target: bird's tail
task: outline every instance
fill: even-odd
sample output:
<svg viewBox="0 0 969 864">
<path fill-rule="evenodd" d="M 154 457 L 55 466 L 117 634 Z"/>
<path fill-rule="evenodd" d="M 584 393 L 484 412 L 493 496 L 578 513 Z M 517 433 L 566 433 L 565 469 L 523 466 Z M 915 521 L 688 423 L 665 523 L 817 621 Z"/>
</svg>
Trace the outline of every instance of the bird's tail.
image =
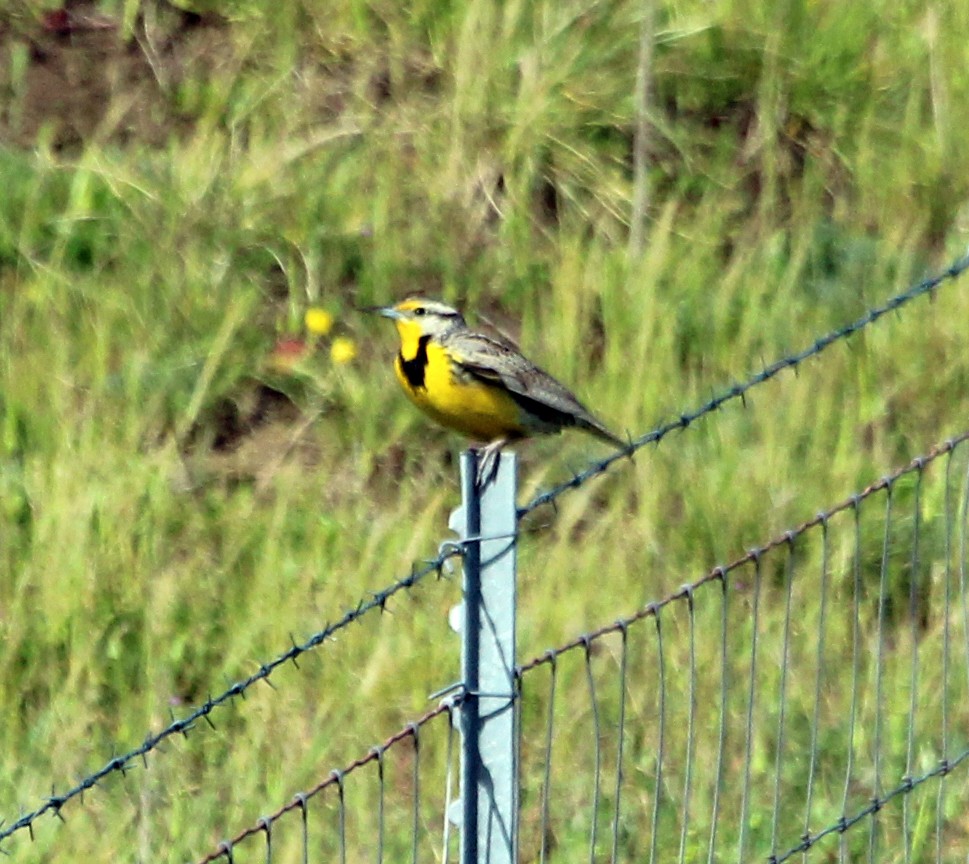
<svg viewBox="0 0 969 864">
<path fill-rule="evenodd" d="M 620 449 L 625 450 L 629 449 L 630 443 L 628 440 L 623 440 L 611 432 L 600 422 L 591 416 L 577 418 L 577 425 L 594 435 L 600 439 L 613 445 Z"/>
</svg>

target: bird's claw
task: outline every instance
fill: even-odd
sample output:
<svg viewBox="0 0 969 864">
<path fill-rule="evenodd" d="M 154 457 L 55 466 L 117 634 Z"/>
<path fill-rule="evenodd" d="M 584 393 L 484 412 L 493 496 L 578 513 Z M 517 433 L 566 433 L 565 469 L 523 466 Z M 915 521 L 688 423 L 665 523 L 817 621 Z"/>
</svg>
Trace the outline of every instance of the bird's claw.
<svg viewBox="0 0 969 864">
<path fill-rule="evenodd" d="M 478 491 L 483 491 L 485 487 L 495 480 L 500 466 L 501 448 L 507 443 L 507 439 L 500 439 L 490 443 L 482 448 L 475 450 L 477 461 L 477 470 L 475 480 L 475 486 Z"/>
</svg>

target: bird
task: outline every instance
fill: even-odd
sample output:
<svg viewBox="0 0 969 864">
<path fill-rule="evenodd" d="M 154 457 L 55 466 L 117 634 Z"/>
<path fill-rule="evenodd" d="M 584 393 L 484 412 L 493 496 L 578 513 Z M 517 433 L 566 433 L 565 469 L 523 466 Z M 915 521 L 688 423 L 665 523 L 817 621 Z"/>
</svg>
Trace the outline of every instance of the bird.
<svg viewBox="0 0 969 864">
<path fill-rule="evenodd" d="M 486 446 L 479 451 L 477 485 L 484 486 L 496 475 L 501 448 L 510 442 L 540 434 L 556 433 L 570 427 L 579 428 L 617 447 L 629 450 L 629 444 L 612 433 L 568 388 L 524 356 L 512 342 L 500 336 L 470 328 L 461 312 L 443 302 L 419 297 L 410 297 L 394 305 L 366 309 L 394 321 L 400 342 L 394 365 L 397 381 L 412 402 L 439 424 Z"/>
</svg>

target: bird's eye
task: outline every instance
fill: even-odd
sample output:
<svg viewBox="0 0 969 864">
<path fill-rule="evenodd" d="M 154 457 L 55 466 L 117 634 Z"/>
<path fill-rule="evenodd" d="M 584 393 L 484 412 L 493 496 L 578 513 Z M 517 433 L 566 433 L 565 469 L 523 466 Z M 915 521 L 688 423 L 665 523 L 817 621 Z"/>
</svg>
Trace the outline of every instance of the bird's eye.
<svg viewBox="0 0 969 864">
<path fill-rule="evenodd" d="M 414 311 L 414 316 L 422 316 L 426 314 L 426 309 L 423 307 L 417 307 Z"/>
</svg>

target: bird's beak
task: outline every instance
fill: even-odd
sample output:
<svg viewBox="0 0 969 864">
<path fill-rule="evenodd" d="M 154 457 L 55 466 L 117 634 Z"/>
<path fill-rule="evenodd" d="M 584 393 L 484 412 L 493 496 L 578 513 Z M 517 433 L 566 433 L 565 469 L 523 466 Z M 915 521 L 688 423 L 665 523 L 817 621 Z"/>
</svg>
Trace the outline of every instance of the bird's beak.
<svg viewBox="0 0 969 864">
<path fill-rule="evenodd" d="M 370 307 L 363 307 L 360 311 L 368 313 L 378 314 L 384 317 L 395 320 L 399 320 L 403 318 L 403 314 L 393 307 L 387 307 L 374 306 Z"/>
</svg>

